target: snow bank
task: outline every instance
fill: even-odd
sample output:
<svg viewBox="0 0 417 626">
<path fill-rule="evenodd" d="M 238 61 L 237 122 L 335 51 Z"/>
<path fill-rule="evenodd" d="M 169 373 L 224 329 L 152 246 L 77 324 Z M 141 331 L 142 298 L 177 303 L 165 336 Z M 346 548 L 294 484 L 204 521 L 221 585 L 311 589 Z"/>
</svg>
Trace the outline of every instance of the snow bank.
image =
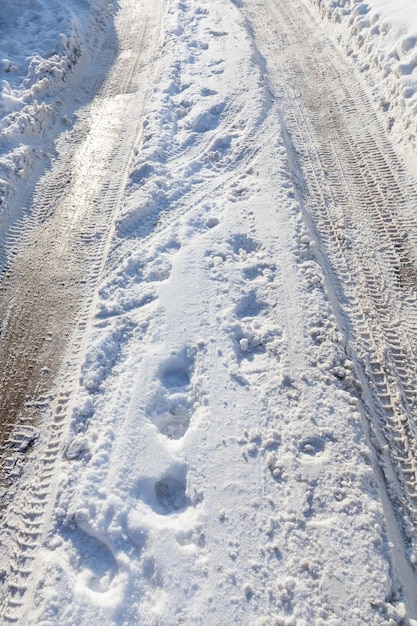
<svg viewBox="0 0 417 626">
<path fill-rule="evenodd" d="M 407 0 L 348 0 L 312 0 L 323 15 L 327 16 L 335 26 L 335 33 L 347 51 L 357 62 L 360 69 L 366 74 L 368 82 L 379 99 L 380 108 L 386 115 L 387 125 L 395 130 L 400 138 L 405 136 L 415 144 L 417 137 L 417 5 Z"/>
<path fill-rule="evenodd" d="M 80 2 L 59 0 L 13 0 L 0 4 L 0 202 L 4 211 L 17 183 L 24 179 L 37 154 L 41 154 L 40 142 L 44 141 L 46 132 L 51 125 L 54 114 L 61 104 L 59 91 L 85 59 L 92 53 L 96 35 L 110 14 L 107 4 L 104 0 L 84 1 Z"/>
</svg>

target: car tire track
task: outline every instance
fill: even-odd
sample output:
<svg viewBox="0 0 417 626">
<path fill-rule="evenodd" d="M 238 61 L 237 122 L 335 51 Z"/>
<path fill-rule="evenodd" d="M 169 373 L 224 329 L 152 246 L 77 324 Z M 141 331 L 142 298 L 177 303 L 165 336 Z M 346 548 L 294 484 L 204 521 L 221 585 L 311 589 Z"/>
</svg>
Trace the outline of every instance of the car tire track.
<svg viewBox="0 0 417 626">
<path fill-rule="evenodd" d="M 415 531 L 417 527 L 417 425 L 413 415 L 417 404 L 416 267 L 413 252 L 417 237 L 417 223 L 414 210 L 417 194 L 417 183 L 397 154 L 354 68 L 346 63 L 301 1 L 288 6 L 282 2 L 255 2 L 248 2 L 247 18 L 254 24 L 257 37 L 266 50 L 272 86 L 278 99 L 293 174 L 306 220 L 316 239 L 320 260 L 327 278 L 329 293 L 347 339 L 347 348 L 357 367 L 363 387 L 362 398 L 371 435 L 403 535 L 409 562 L 414 566 L 416 548 Z"/>
<path fill-rule="evenodd" d="M 3 355 L 0 375 L 2 428 L 3 441 L 1 470 L 4 495 L 2 527 L 0 531 L 3 563 L 0 594 L 0 616 L 4 623 L 21 623 L 23 608 L 27 598 L 37 549 L 46 538 L 48 520 L 55 502 L 56 476 L 64 450 L 72 389 L 75 389 L 84 348 L 83 340 L 95 302 L 95 292 L 108 252 L 116 215 L 120 208 L 135 143 L 140 141 L 141 127 L 149 91 L 160 66 L 151 58 L 158 46 L 164 13 L 164 1 L 156 8 L 145 2 L 138 6 L 132 2 L 123 7 L 119 20 L 119 54 L 106 80 L 97 87 L 97 96 L 81 115 L 72 139 L 72 149 L 68 149 L 36 188 L 30 215 L 16 224 L 9 243 L 14 256 L 3 276 L 0 349 Z M 149 88 L 140 90 L 139 74 L 149 78 Z M 22 470 L 27 454 L 31 455 L 30 476 Z M 45 361 L 48 365 L 43 379 L 38 373 Z M 151 19 L 158 24 L 156 28 L 148 28 Z M 16 454 L 13 450 L 18 444 L 23 452 Z"/>
</svg>

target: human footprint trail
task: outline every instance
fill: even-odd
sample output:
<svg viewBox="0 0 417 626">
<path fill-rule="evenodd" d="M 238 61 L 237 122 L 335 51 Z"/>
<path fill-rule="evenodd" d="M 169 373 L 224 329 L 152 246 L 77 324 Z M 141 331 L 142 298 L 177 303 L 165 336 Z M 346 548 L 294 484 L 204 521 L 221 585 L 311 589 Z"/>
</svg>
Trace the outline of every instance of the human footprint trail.
<svg viewBox="0 0 417 626">
<path fill-rule="evenodd" d="M 300 625 L 349 624 L 400 624 L 405 614 L 392 565 L 376 477 L 376 461 L 368 444 L 354 364 L 347 358 L 343 335 L 333 313 L 315 246 L 299 205 L 280 123 L 280 110 L 250 26 L 235 2 L 170 2 L 165 18 L 161 76 L 146 110 L 124 199 L 118 215 L 89 330 L 78 390 L 71 399 L 67 441 L 56 477 L 56 500 L 45 540 L 36 554 L 28 591 L 20 610 L 26 624 L 100 624 L 187 625 L 254 624 Z"/>
</svg>

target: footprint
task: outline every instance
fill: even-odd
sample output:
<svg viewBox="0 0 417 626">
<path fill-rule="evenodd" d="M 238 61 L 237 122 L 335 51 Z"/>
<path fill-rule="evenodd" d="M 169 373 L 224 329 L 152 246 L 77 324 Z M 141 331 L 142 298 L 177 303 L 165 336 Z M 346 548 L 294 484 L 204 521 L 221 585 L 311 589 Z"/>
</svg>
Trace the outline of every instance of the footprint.
<svg viewBox="0 0 417 626">
<path fill-rule="evenodd" d="M 193 120 L 191 124 L 191 131 L 198 133 L 204 133 L 215 129 L 218 125 L 220 116 L 223 111 L 225 107 L 225 103 L 218 103 L 220 104 L 214 105 L 207 110 L 197 114 Z"/>
<path fill-rule="evenodd" d="M 209 148 L 209 158 L 214 161 L 219 161 L 223 155 L 230 149 L 231 143 L 231 136 L 225 135 L 215 139 Z"/>
<path fill-rule="evenodd" d="M 187 389 L 190 383 L 190 379 L 188 373 L 186 369 L 181 367 L 174 367 L 174 368 L 165 372 L 161 377 L 161 381 L 165 388 L 172 391 Z"/>
<path fill-rule="evenodd" d="M 184 436 L 189 427 L 195 401 L 195 396 L 191 382 L 194 364 L 194 355 L 191 355 L 189 349 L 185 348 L 181 352 L 173 355 L 161 364 L 157 372 L 157 387 L 148 404 L 146 413 L 149 420 L 153 422 L 163 435 L 171 439 L 179 439 Z"/>
<path fill-rule="evenodd" d="M 209 30 L 209 34 L 214 37 L 224 37 L 228 35 L 229 34 L 228 31 L 219 31 Z"/>
<path fill-rule="evenodd" d="M 171 356 L 159 367 L 159 377 L 163 386 L 170 392 L 181 391 L 187 390 L 189 386 L 194 361 L 195 360 L 188 355 L 186 350 L 183 350 L 180 354 Z"/>
<path fill-rule="evenodd" d="M 207 228 L 211 229 L 218 225 L 219 223 L 219 219 L 215 216 L 211 216 L 207 218 L 206 223 Z"/>
<path fill-rule="evenodd" d="M 155 484 L 155 489 L 156 499 L 159 506 L 161 514 L 170 514 L 184 510 L 189 505 L 189 501 L 186 495 L 186 486 L 185 482 L 169 476 L 167 476 Z"/>
<path fill-rule="evenodd" d="M 255 265 L 244 268 L 242 272 L 244 277 L 248 280 L 251 281 L 263 276 L 263 271 L 272 267 L 266 263 L 260 263 Z M 273 270 L 276 268 L 271 268 Z"/>
<path fill-rule="evenodd" d="M 161 433 L 171 439 L 178 440 L 184 436 L 189 427 L 192 414 L 192 407 L 190 402 L 184 394 L 175 394 L 159 402 L 158 410 L 154 409 L 150 416 L 151 419 Z"/>
<path fill-rule="evenodd" d="M 190 502 L 186 492 L 186 468 L 183 466 L 176 466 L 171 468 L 171 472 L 166 475 L 158 481 L 150 478 L 146 478 L 139 481 L 136 495 L 156 513 L 160 515 L 169 515 L 183 511 L 189 506 Z"/>
<path fill-rule="evenodd" d="M 324 451 L 326 443 L 325 438 L 318 436 L 311 436 L 301 441 L 299 447 L 302 453 L 314 456 Z"/>
<path fill-rule="evenodd" d="M 215 95 L 217 95 L 218 92 L 212 89 L 208 88 L 202 88 L 200 92 L 201 96 L 203 97 L 207 97 Z"/>
<path fill-rule="evenodd" d="M 80 527 L 76 527 L 73 531 L 68 531 L 68 537 L 75 549 L 70 560 L 71 564 L 75 571 L 82 572 L 80 574 L 83 584 L 93 591 L 99 593 L 105 593 L 110 587 L 111 583 L 118 571 L 118 567 L 114 557 L 110 550 L 103 542 L 89 534 Z"/>
<path fill-rule="evenodd" d="M 252 253 L 260 249 L 260 245 L 257 241 L 250 237 L 244 234 L 236 234 L 229 242 L 235 254 L 240 254 L 242 251 L 248 254 Z"/>
<path fill-rule="evenodd" d="M 248 294 L 244 296 L 236 306 L 236 316 L 240 319 L 251 317 L 255 317 L 259 315 L 267 306 L 266 302 L 258 301 L 256 293 L 257 292 L 253 291 Z"/>
<path fill-rule="evenodd" d="M 166 280 L 170 277 L 172 266 L 171 260 L 169 255 L 165 254 L 160 254 L 154 259 L 149 263 L 146 269 L 143 273 L 142 279 L 148 282 L 160 282 Z"/>
<path fill-rule="evenodd" d="M 130 175 L 130 179 L 132 183 L 137 184 L 143 184 L 144 181 L 152 176 L 154 172 L 154 168 L 151 163 L 145 162 L 134 170 Z"/>
</svg>

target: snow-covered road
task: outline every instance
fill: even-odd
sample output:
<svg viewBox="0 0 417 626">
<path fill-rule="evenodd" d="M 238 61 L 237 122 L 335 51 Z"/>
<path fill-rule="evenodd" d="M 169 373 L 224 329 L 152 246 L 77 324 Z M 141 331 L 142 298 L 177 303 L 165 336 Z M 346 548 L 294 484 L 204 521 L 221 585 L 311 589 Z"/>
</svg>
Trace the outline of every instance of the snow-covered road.
<svg viewBox="0 0 417 626">
<path fill-rule="evenodd" d="M 369 67 L 360 74 L 357 54 L 346 55 L 341 37 L 308 0 L 122 0 L 112 23 L 98 36 L 95 57 L 78 71 L 54 127 L 46 137 L 58 155 L 34 188 L 32 207 L 20 217 L 6 240 L 0 311 L 3 518 L 0 525 L 1 623 L 44 625 L 205 625 L 349 626 L 411 624 L 417 619 L 416 536 L 416 276 L 416 170 L 410 157 L 412 143 L 397 144 L 402 117 L 393 121 L 376 85 L 365 81 Z M 331 14 L 330 3 L 316 3 Z"/>
</svg>

